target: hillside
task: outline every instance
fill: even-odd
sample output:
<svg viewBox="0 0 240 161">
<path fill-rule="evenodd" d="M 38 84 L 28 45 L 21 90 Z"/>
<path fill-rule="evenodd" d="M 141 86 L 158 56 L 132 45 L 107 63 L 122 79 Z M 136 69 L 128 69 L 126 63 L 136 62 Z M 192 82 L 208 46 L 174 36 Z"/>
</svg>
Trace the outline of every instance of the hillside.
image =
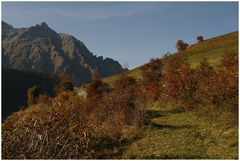
<svg viewBox="0 0 240 161">
<path fill-rule="evenodd" d="M 80 91 L 66 89 L 59 92 L 54 98 L 48 97 L 37 101 L 27 108 L 14 113 L 5 119 L 2 125 L 3 155 L 4 159 L 14 158 L 23 159 L 117 159 L 238 159 L 238 145 L 239 141 L 238 134 L 238 38 L 238 31 L 204 41 L 190 47 L 184 51 L 161 59 L 153 59 L 148 63 L 131 71 L 101 80 L 96 78 L 91 83 L 82 86 Z M 207 57 L 209 61 L 201 61 Z M 230 52 L 225 52 L 227 47 Z"/>
<path fill-rule="evenodd" d="M 34 26 L 23 28 L 15 28 L 8 24 L 2 21 L 3 30 L 2 31 L 2 63 L 3 67 L 27 71 L 39 72 L 51 75 L 56 75 L 66 73 L 72 76 L 75 84 L 91 82 L 91 75 L 94 69 L 97 67 L 102 78 L 104 77 L 113 75 L 119 73 L 123 70 L 120 64 L 116 61 L 110 58 L 104 58 L 100 56 L 93 55 L 81 41 L 70 35 L 61 33 L 58 33 L 49 27 L 45 22 L 38 24 Z"/>
<path fill-rule="evenodd" d="M 148 121 L 139 140 L 133 142 L 130 146 L 126 146 L 124 152 L 123 157 L 129 159 L 194 159 L 225 159 L 227 158 L 238 159 L 238 126 L 236 116 L 238 111 L 231 112 L 231 107 L 228 105 L 219 105 L 218 107 L 208 104 L 202 105 L 198 108 L 191 111 L 179 110 L 178 105 L 172 102 L 168 102 L 163 99 L 152 103 L 146 108 Z M 192 68 L 195 68 L 205 57 L 213 67 L 217 68 L 223 55 L 226 51 L 231 52 L 238 52 L 238 32 L 234 32 L 206 40 L 198 44 L 192 45 L 184 51 L 180 52 L 181 56 L 186 59 Z M 141 70 L 140 71 L 141 66 L 126 73 L 126 75 L 130 76 L 143 81 L 143 76 Z M 118 79 L 121 76 L 112 76 L 104 79 L 105 82 L 111 83 Z M 234 89 L 238 92 L 238 87 Z"/>
<path fill-rule="evenodd" d="M 222 54 L 226 51 L 238 51 L 238 31 L 234 32 L 223 35 L 205 40 L 202 42 L 198 44 L 194 44 L 192 45 L 184 51 L 183 51 L 177 54 L 181 54 L 184 58 L 186 58 L 189 64 L 193 67 L 195 67 L 197 63 L 206 58 L 210 63 L 211 64 L 215 66 L 218 65 Z M 138 70 L 142 67 L 138 67 L 134 69 L 127 72 L 127 75 L 135 77 L 137 79 L 142 79 L 142 75 L 140 70 Z M 104 79 L 102 80 L 109 83 L 112 82 L 117 79 L 118 76 L 111 76 Z"/>
<path fill-rule="evenodd" d="M 229 51 L 229 52 L 234 51 L 238 51 L 238 31 L 230 33 L 224 35 L 209 39 L 206 40 L 198 44 L 195 44 L 191 46 L 186 50 L 178 54 L 181 54 L 188 59 L 188 61 L 193 67 L 198 63 L 205 58 L 213 65 L 215 66 L 219 64 L 220 57 L 221 57 L 224 52 Z"/>
</svg>

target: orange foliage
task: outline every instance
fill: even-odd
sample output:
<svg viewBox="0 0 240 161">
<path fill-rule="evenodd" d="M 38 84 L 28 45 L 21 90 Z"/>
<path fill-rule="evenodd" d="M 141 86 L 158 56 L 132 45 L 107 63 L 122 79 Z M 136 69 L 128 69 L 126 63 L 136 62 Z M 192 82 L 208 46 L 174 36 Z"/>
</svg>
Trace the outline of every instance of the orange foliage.
<svg viewBox="0 0 240 161">
<path fill-rule="evenodd" d="M 195 97 L 198 101 L 199 103 L 204 104 L 204 103 L 208 104 L 212 102 L 212 100 L 210 100 L 211 96 L 211 94 L 210 90 L 212 87 L 212 83 L 213 77 L 216 73 L 216 72 L 212 66 L 209 63 L 205 58 L 203 61 L 201 61 L 199 65 L 198 64 L 195 70 L 195 78 L 197 81 L 197 91 Z"/>
<path fill-rule="evenodd" d="M 161 60 L 157 58 L 155 59 L 151 59 L 149 63 L 143 66 L 141 69 L 144 79 L 144 86 L 146 86 L 147 90 L 151 91 L 150 92 L 150 98 L 154 100 L 157 100 L 159 96 L 160 90 L 159 86 L 163 73 L 163 65 Z"/>
<path fill-rule="evenodd" d="M 177 98 L 178 93 L 178 89 L 176 88 L 178 84 L 179 74 L 178 70 L 183 63 L 182 58 L 179 56 L 175 56 L 173 57 L 167 57 L 166 56 L 167 60 L 166 64 L 167 66 L 165 70 L 164 77 L 163 83 L 164 81 L 163 87 L 164 85 L 165 92 L 167 95 L 173 98 Z"/>
<path fill-rule="evenodd" d="M 226 52 L 222 57 L 221 62 L 217 70 L 215 70 L 210 66 L 208 62 L 204 60 L 205 61 L 201 62 L 199 66 L 197 66 L 195 74 L 198 81 L 197 93 L 197 97 L 201 103 L 205 103 L 208 104 L 210 103 L 216 105 L 221 105 L 226 103 L 232 106 L 237 107 L 238 105 L 238 57 L 237 53 L 230 53 Z"/>
<path fill-rule="evenodd" d="M 59 76 L 58 79 L 58 83 L 56 87 L 55 88 L 55 92 L 58 94 L 64 91 L 72 91 L 73 89 L 73 82 L 72 84 L 73 79 L 72 79 L 71 75 L 67 74 L 63 74 Z"/>
<path fill-rule="evenodd" d="M 150 59 L 150 62 L 142 67 L 141 70 L 143 74 L 144 78 L 146 82 L 150 82 L 154 81 L 159 82 L 162 76 L 162 71 L 163 65 L 160 59 L 158 58 L 154 59 Z"/>
<path fill-rule="evenodd" d="M 178 60 L 179 56 L 174 58 L 168 57 L 169 64 L 165 71 L 164 80 L 164 90 L 167 95 L 174 100 L 187 104 L 192 106 L 202 104 L 209 104 L 218 105 L 227 104 L 236 107 L 238 106 L 238 53 L 230 53 L 226 52 L 222 57 L 221 62 L 219 66 L 216 71 L 206 60 L 201 61 L 199 65 L 194 69 L 190 69 L 189 65 Z"/>
<path fill-rule="evenodd" d="M 169 59 L 168 66 L 165 71 L 164 80 L 164 90 L 167 96 L 168 96 L 174 100 L 182 103 L 186 105 L 191 105 L 193 106 L 195 102 L 193 97 L 196 91 L 196 84 L 197 84 L 196 80 L 194 76 L 194 72 L 189 66 L 187 63 L 184 63 L 184 60 L 179 56 L 175 57 L 172 57 Z"/>
<path fill-rule="evenodd" d="M 157 100 L 160 93 L 159 86 L 159 84 L 155 82 L 152 82 L 150 86 L 150 95 L 152 96 L 150 96 L 153 100 Z"/>
<path fill-rule="evenodd" d="M 135 85 L 136 83 L 136 79 L 130 76 L 122 75 L 121 75 L 119 79 L 115 81 L 114 86 L 116 89 L 121 89 L 130 88 L 130 87 Z"/>
<path fill-rule="evenodd" d="M 88 103 L 91 108 L 95 108 L 93 107 L 96 106 L 98 99 L 99 101 L 102 97 L 104 92 L 108 92 L 110 88 L 109 88 L 108 84 L 105 83 L 100 80 L 94 80 L 87 88 L 87 97 Z"/>
<path fill-rule="evenodd" d="M 51 99 L 48 95 L 44 94 L 43 95 L 39 95 L 39 97 L 37 99 L 37 103 L 48 104 L 52 103 L 51 102 Z"/>
<path fill-rule="evenodd" d="M 215 97 L 217 94 L 218 96 L 219 103 L 225 102 L 232 105 L 232 106 L 237 107 L 238 105 L 238 53 L 236 52 L 226 52 L 222 57 L 219 71 L 218 71 L 213 80 L 214 81 L 213 84 L 216 83 L 218 83 L 218 87 L 215 88 L 214 87 L 212 92 L 215 93 Z M 217 81 L 219 82 L 214 82 Z"/>
</svg>

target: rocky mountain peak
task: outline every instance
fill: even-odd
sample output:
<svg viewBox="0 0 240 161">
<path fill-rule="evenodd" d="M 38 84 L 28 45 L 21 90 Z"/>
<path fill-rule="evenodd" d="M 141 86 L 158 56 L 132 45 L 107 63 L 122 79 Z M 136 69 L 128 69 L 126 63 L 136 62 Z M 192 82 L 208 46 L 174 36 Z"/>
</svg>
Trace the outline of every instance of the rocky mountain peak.
<svg viewBox="0 0 240 161">
<path fill-rule="evenodd" d="M 2 47 L 3 67 L 22 70 L 27 71 L 31 71 L 44 73 L 52 75 L 56 75 L 66 73 L 72 75 L 75 83 L 86 82 L 86 83 L 91 81 L 91 71 L 97 67 L 99 70 L 99 74 L 103 77 L 110 76 L 122 72 L 123 70 L 120 64 L 116 61 L 110 58 L 98 57 L 89 51 L 82 41 L 78 40 L 74 36 L 66 34 L 60 34 L 56 32 L 47 25 L 45 21 L 41 23 L 27 28 L 16 28 L 9 30 L 2 30 L 3 39 L 2 43 Z"/>
<path fill-rule="evenodd" d="M 49 27 L 46 23 L 47 22 L 43 22 L 34 26 L 32 26 L 21 35 L 21 38 L 46 38 L 53 37 L 57 36 L 57 33 Z"/>
<path fill-rule="evenodd" d="M 2 22 L 2 30 L 9 30 L 14 29 L 13 26 L 12 26 L 7 23 L 3 21 Z"/>
<path fill-rule="evenodd" d="M 49 27 L 46 22 L 42 22 L 41 21 L 40 26 L 44 28 L 49 28 Z"/>
</svg>

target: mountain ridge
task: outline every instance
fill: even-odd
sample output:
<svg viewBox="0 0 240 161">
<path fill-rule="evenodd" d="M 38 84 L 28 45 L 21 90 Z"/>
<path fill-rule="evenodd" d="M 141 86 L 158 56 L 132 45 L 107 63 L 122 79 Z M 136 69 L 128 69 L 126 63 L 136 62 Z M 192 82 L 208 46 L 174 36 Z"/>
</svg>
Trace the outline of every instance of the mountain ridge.
<svg viewBox="0 0 240 161">
<path fill-rule="evenodd" d="M 4 22 L 2 22 L 3 29 L 2 34 L 2 57 L 3 67 L 7 68 L 20 69 L 26 71 L 30 71 L 41 72 L 47 74 L 53 75 L 57 75 L 65 73 L 69 74 L 73 77 L 74 83 L 78 84 L 81 83 L 87 83 L 91 81 L 91 75 L 94 69 L 98 67 L 99 73 L 102 77 L 110 76 L 122 72 L 123 70 L 119 62 L 114 60 L 110 58 L 104 58 L 101 56 L 97 56 L 90 52 L 83 42 L 75 38 L 74 36 L 63 33 L 58 33 L 52 29 L 44 22 L 28 28 L 14 28 L 10 25 Z"/>
</svg>

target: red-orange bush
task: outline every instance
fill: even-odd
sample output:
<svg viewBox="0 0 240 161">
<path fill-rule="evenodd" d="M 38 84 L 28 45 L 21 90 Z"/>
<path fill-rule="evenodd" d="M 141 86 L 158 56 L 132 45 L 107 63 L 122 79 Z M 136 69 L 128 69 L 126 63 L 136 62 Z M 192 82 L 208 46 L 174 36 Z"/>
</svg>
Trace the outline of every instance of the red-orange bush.
<svg viewBox="0 0 240 161">
<path fill-rule="evenodd" d="M 177 56 L 171 57 L 166 57 L 168 58 L 166 64 L 166 69 L 165 69 L 163 81 L 164 91 L 167 95 L 173 98 L 177 98 L 178 92 L 178 88 L 176 88 L 178 85 L 179 74 L 178 70 L 184 62 L 182 58 L 181 57 L 176 55 Z"/>
<path fill-rule="evenodd" d="M 223 54 L 219 68 L 217 72 L 214 76 L 212 80 L 212 84 L 211 93 L 213 101 L 213 103 L 218 105 L 224 103 L 230 104 L 231 105 L 235 107 L 238 106 L 238 53 L 236 52 L 227 52 Z"/>
<path fill-rule="evenodd" d="M 114 88 L 119 89 L 123 89 L 130 88 L 135 85 L 137 84 L 135 83 L 137 83 L 135 78 L 130 76 L 122 75 L 121 75 L 119 79 L 117 79 L 114 83 Z"/>
<path fill-rule="evenodd" d="M 231 53 L 227 52 L 223 54 L 223 55 L 220 62 L 220 65 L 215 69 L 205 60 L 204 60 L 196 67 L 195 72 L 195 77 L 197 81 L 197 87 L 196 98 L 199 102 L 200 103 L 207 104 L 211 104 L 219 106 L 224 104 L 233 106 L 236 110 L 237 109 L 238 103 L 238 54 L 236 53 Z"/>
<path fill-rule="evenodd" d="M 37 103 L 48 104 L 52 103 L 51 102 L 51 99 L 48 95 L 44 94 L 43 95 L 39 95 L 39 97 L 37 99 Z"/>
<path fill-rule="evenodd" d="M 58 94 L 64 91 L 72 91 L 73 89 L 73 85 L 72 80 L 73 82 L 71 75 L 67 74 L 63 74 L 59 76 L 57 82 L 58 82 L 56 87 L 55 88 L 55 93 Z"/>
<path fill-rule="evenodd" d="M 144 65 L 141 69 L 143 75 L 146 82 L 151 82 L 156 81 L 154 82 L 159 82 L 162 76 L 163 69 L 163 65 L 160 59 L 158 58 L 154 59 L 150 59 L 150 62 L 149 63 Z"/>
<path fill-rule="evenodd" d="M 203 104 L 208 104 L 212 102 L 211 97 L 211 88 L 213 88 L 212 85 L 214 78 L 213 78 L 216 73 L 215 69 L 212 67 L 206 59 L 205 59 L 201 61 L 197 67 L 196 67 L 194 72 L 195 78 L 197 81 L 197 91 L 195 97 L 198 102 L 198 103 Z"/>
<path fill-rule="evenodd" d="M 164 78 L 164 90 L 167 96 L 168 96 L 177 102 L 180 102 L 181 104 L 194 106 L 195 104 L 194 95 L 196 91 L 196 87 L 197 83 L 195 78 L 194 75 L 194 71 L 191 69 L 187 63 L 182 63 L 181 57 L 174 57 L 170 59 L 169 66 L 166 68 Z"/>
<path fill-rule="evenodd" d="M 150 98 L 154 100 L 157 100 L 159 96 L 160 90 L 160 85 L 163 73 L 163 64 L 161 60 L 157 58 L 155 59 L 151 59 L 149 63 L 143 66 L 141 69 L 143 76 L 144 80 L 144 84 L 142 85 L 146 86 L 146 89 L 149 90 L 150 94 Z"/>
<path fill-rule="evenodd" d="M 108 85 L 108 84 L 105 83 L 100 80 L 94 80 L 87 88 L 87 98 L 91 103 L 92 101 L 92 103 L 97 101 L 98 98 L 99 100 L 104 92 L 108 92 L 109 88 L 110 89 Z"/>
</svg>

